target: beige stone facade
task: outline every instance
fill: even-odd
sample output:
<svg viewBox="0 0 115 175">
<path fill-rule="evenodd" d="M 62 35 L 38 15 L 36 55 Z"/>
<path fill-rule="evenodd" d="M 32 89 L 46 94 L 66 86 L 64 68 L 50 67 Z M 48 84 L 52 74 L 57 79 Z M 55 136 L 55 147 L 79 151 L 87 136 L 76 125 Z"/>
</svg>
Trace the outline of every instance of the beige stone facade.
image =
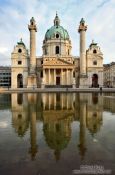
<svg viewBox="0 0 115 175">
<path fill-rule="evenodd" d="M 60 24 L 60 20 L 57 14 L 54 20 L 54 26 L 47 30 L 43 42 L 43 54 L 40 58 L 36 56 L 36 34 L 37 30 L 36 23 L 33 16 L 28 27 L 30 34 L 30 55 L 22 40 L 20 42 L 19 41 L 15 47 L 11 57 L 12 61 L 12 82 L 11 87 L 15 89 L 16 88 L 22 88 L 20 87 L 29 88 L 37 88 L 37 87 L 41 88 L 54 87 L 52 88 L 59 87 L 67 87 L 71 88 L 82 87 L 82 88 L 89 87 L 96 87 L 103 86 L 103 55 L 96 43 L 92 42 L 87 51 L 85 46 L 86 40 L 85 38 L 87 27 L 83 18 L 81 19 L 78 31 L 80 35 L 80 57 L 72 56 L 71 51 L 72 47 L 70 38 L 67 30 L 63 28 Z"/>
<path fill-rule="evenodd" d="M 115 87 L 115 62 L 111 62 L 110 64 L 104 64 L 104 73 L 103 71 L 104 75 L 104 86 L 107 87 Z"/>
<path fill-rule="evenodd" d="M 88 81 L 87 80 L 88 85 L 91 85 L 91 87 L 96 87 L 101 86 L 102 88 L 103 84 L 103 55 L 101 51 L 99 46 L 98 46 L 96 42 L 95 44 L 92 40 L 92 42 L 89 47 L 89 48 L 86 52 L 87 67 L 87 71 Z"/>
<path fill-rule="evenodd" d="M 22 43 L 22 39 L 21 41 L 17 43 L 17 45 L 14 49 L 14 50 L 11 55 L 12 60 L 11 61 L 11 66 L 12 64 L 11 71 L 11 87 L 15 89 L 16 88 L 25 87 L 26 89 L 27 85 L 27 81 L 29 65 L 29 57 L 28 52 L 23 42 Z"/>
</svg>

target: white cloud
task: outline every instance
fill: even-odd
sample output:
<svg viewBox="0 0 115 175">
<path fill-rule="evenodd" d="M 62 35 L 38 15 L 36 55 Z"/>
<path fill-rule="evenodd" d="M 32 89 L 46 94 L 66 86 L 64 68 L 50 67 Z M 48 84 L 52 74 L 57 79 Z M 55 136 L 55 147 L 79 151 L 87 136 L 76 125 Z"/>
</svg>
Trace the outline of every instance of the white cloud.
<svg viewBox="0 0 115 175">
<path fill-rule="evenodd" d="M 0 53 L 3 54 L 7 52 L 8 50 L 8 48 L 6 47 L 0 47 Z"/>
<path fill-rule="evenodd" d="M 38 27 L 37 38 L 37 55 L 42 55 L 42 43 L 46 31 L 53 23 L 54 16 L 56 11 L 58 11 L 59 16 L 61 20 L 61 24 L 68 30 L 70 37 L 72 41 L 73 51 L 73 55 L 79 55 L 79 35 L 77 32 L 77 30 L 81 17 L 84 17 L 88 25 L 87 38 L 87 48 L 93 38 L 100 45 L 105 57 L 104 62 L 114 61 L 115 55 L 114 51 L 115 41 L 114 33 L 115 23 L 115 0 L 82 0 L 84 1 L 78 0 L 60 0 L 56 1 L 52 0 L 23 0 L 17 1 L 13 0 L 9 0 L 7 4 L 3 2 L 0 2 L 0 17 L 1 15 L 0 22 L 0 40 L 1 38 L 0 47 L 0 56 L 1 64 L 9 64 L 11 60 L 11 53 L 18 40 L 22 37 L 27 47 L 29 48 L 29 32 L 27 26 L 31 17 L 34 16 Z"/>
</svg>

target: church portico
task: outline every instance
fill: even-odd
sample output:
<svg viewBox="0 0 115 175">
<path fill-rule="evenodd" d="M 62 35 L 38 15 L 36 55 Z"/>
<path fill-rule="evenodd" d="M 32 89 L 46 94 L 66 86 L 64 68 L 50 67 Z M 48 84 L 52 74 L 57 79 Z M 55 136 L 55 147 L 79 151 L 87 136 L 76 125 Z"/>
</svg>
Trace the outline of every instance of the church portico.
<svg viewBox="0 0 115 175">
<path fill-rule="evenodd" d="M 43 71 L 43 83 L 46 87 L 48 84 L 49 88 L 51 84 L 51 86 L 54 85 L 62 86 L 63 84 L 63 86 L 67 85 L 65 86 L 69 85 L 69 86 L 73 84 L 73 69 L 71 68 L 72 69 L 68 68 L 69 69 L 65 68 L 44 68 Z"/>
</svg>

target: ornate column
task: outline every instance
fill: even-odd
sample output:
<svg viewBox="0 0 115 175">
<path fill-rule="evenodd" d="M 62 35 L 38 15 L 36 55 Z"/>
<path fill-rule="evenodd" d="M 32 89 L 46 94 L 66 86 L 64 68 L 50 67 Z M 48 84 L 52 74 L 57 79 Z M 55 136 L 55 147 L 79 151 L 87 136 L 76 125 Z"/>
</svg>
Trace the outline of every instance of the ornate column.
<svg viewBox="0 0 115 175">
<path fill-rule="evenodd" d="M 85 38 L 87 27 L 83 18 L 82 18 L 80 22 L 79 28 L 78 31 L 80 34 L 80 87 L 81 87 L 83 88 L 87 86 L 88 76 L 87 78 L 86 65 L 86 45 L 85 47 L 86 43 L 86 38 Z"/>
<path fill-rule="evenodd" d="M 73 74 L 73 70 L 71 70 L 71 83 L 73 86 L 73 77 L 74 79 Z"/>
<path fill-rule="evenodd" d="M 80 75 L 86 75 L 86 54 L 85 41 L 86 41 L 85 36 L 87 28 L 87 25 L 86 27 L 85 22 L 83 18 L 82 18 L 80 22 L 79 28 L 78 31 L 80 34 Z"/>
<path fill-rule="evenodd" d="M 54 85 L 56 85 L 56 69 L 54 69 Z"/>
<path fill-rule="evenodd" d="M 30 67 L 28 79 L 27 88 L 33 88 L 33 89 L 37 87 L 37 83 L 36 68 L 36 35 L 37 29 L 35 21 L 33 17 L 32 17 L 30 21 L 30 25 L 29 23 L 28 28 L 30 32 Z"/>
<path fill-rule="evenodd" d="M 48 69 L 48 82 L 49 86 L 51 81 L 50 80 L 51 77 L 50 76 L 50 69 Z"/>
<path fill-rule="evenodd" d="M 61 69 L 61 85 L 65 84 L 63 82 L 63 69 Z"/>
<path fill-rule="evenodd" d="M 31 74 L 35 73 L 36 61 L 36 37 L 35 33 L 37 32 L 37 29 L 34 18 L 32 17 L 30 21 L 30 25 L 28 25 L 28 28 L 30 32 L 30 74 Z"/>
<path fill-rule="evenodd" d="M 66 85 L 68 85 L 68 68 L 66 71 Z"/>
<path fill-rule="evenodd" d="M 45 86 L 46 82 L 46 78 L 45 69 L 43 69 L 43 83 Z"/>
</svg>

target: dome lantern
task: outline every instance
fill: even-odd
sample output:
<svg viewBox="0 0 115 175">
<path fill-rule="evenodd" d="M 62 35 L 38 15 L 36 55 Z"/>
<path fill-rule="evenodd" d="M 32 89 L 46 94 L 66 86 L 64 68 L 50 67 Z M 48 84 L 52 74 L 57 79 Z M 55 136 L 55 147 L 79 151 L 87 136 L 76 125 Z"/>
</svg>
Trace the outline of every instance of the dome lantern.
<svg viewBox="0 0 115 175">
<path fill-rule="evenodd" d="M 60 24 L 60 20 L 56 11 L 56 16 L 54 20 L 54 26 L 57 26 L 57 28 Z"/>
<path fill-rule="evenodd" d="M 69 40 L 69 38 L 70 40 L 69 35 L 66 29 L 65 29 L 61 26 L 60 25 L 60 20 L 57 14 L 57 13 L 56 11 L 56 16 L 54 20 L 54 25 L 48 29 L 45 35 L 45 40 L 49 40 L 53 39 L 57 38 L 55 39 L 60 39 Z"/>
</svg>

